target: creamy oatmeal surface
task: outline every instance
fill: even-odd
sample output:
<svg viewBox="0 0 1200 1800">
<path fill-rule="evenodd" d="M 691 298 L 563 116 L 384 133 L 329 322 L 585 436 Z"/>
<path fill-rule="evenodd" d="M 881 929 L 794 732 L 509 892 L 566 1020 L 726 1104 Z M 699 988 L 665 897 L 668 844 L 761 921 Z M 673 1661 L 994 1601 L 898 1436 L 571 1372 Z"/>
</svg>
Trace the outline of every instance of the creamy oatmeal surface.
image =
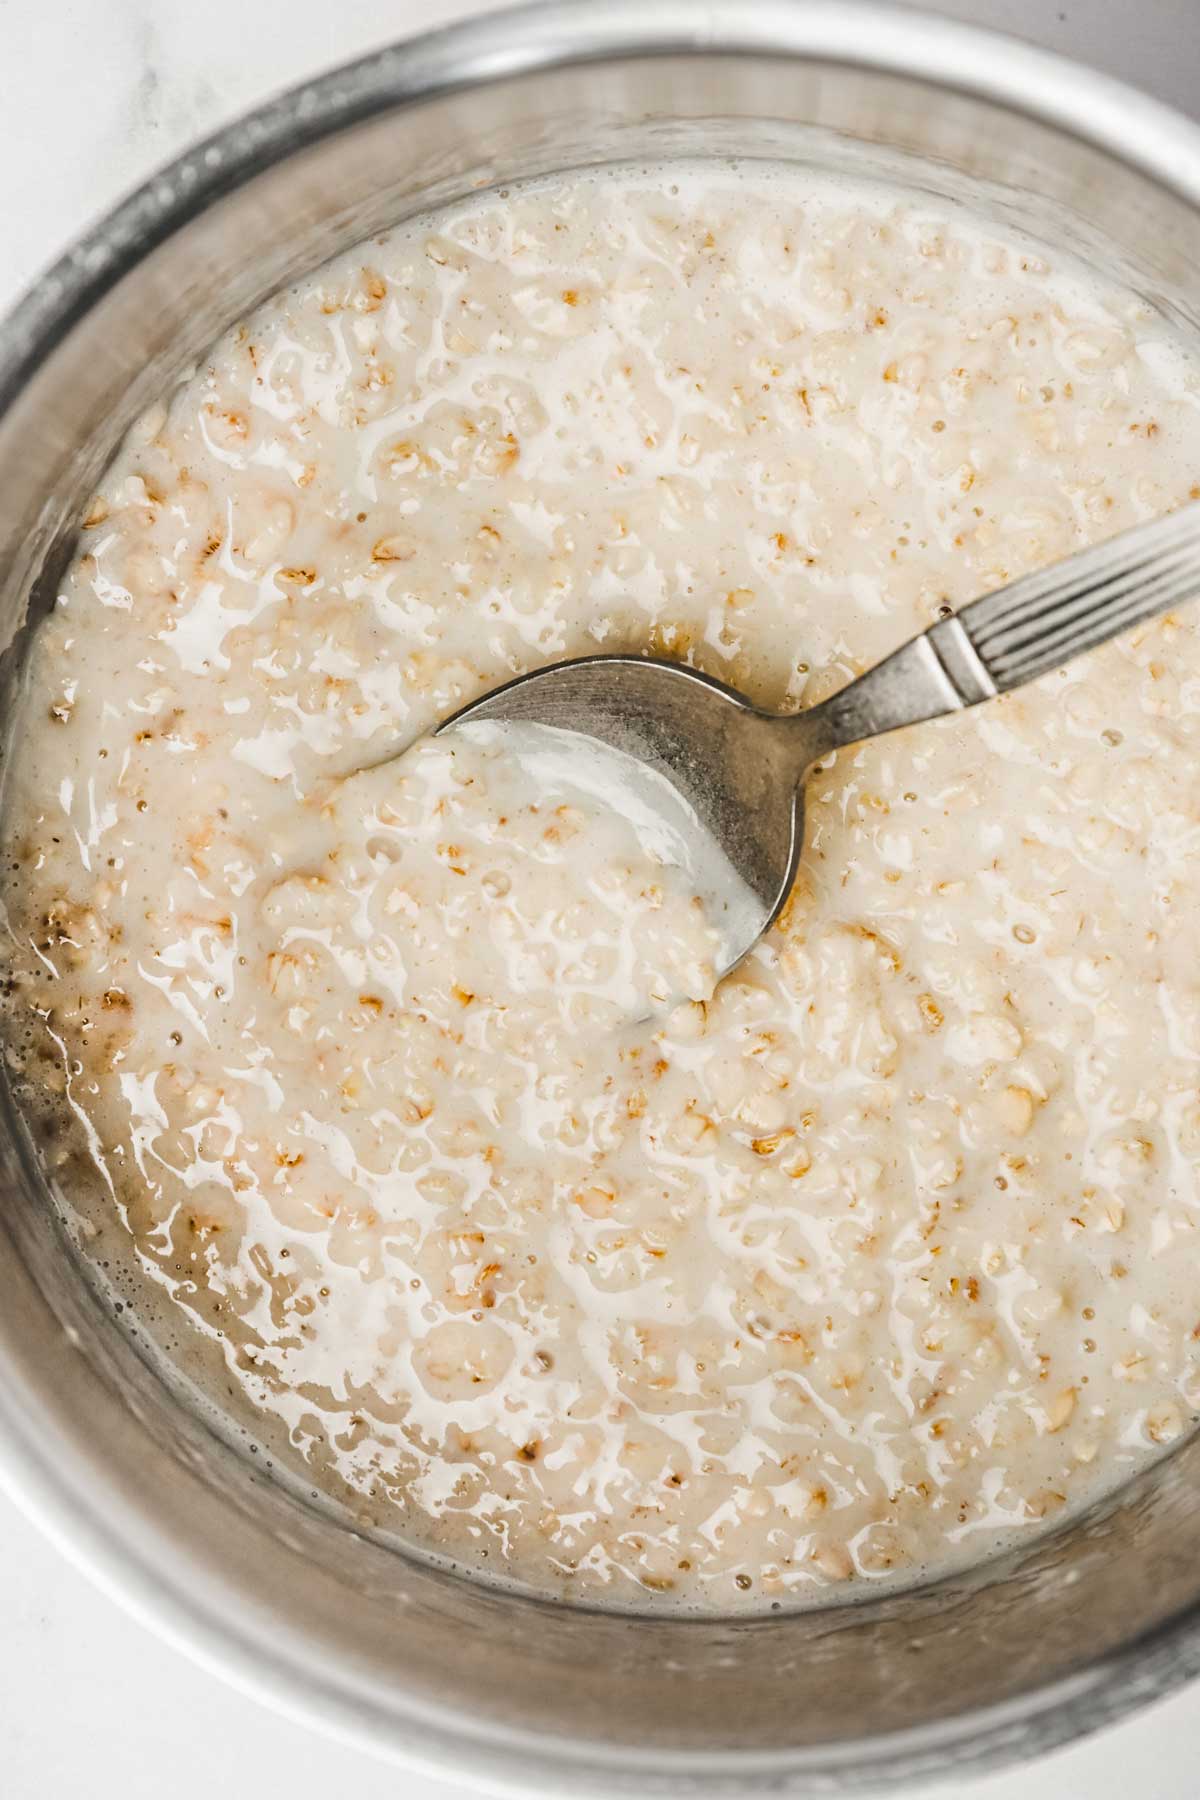
<svg viewBox="0 0 1200 1800">
<path fill-rule="evenodd" d="M 357 775 L 499 680 L 560 656 L 638 648 L 693 661 L 775 708 L 809 705 L 950 606 L 1198 493 L 1200 388 L 1156 314 L 960 214 L 780 172 L 712 168 L 616 175 L 512 192 L 366 244 L 243 324 L 134 431 L 87 514 L 81 552 L 37 641 L 8 795 L 9 1055 L 32 1109 L 73 1115 L 110 1200 L 149 1272 L 323 1482 L 420 1544 L 560 1592 L 758 1605 L 975 1556 L 1097 1491 L 1189 1428 L 1200 1405 L 1197 1154 L 1200 1149 L 1200 620 L 1174 616 L 995 706 L 843 753 L 812 780 L 804 872 L 779 927 L 712 994 L 705 923 L 620 827 L 526 783 L 486 744 Z M 695 998 L 640 1024 L 629 1006 L 669 977 Z M 78 1160 L 59 1170 L 75 1209 L 86 1210 Z"/>
</svg>

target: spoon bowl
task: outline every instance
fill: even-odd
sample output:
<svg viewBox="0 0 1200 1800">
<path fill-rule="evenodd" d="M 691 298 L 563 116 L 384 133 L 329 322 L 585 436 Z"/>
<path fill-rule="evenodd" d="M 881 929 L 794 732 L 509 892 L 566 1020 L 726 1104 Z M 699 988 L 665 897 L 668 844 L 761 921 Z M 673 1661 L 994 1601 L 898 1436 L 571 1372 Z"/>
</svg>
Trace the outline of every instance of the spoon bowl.
<svg viewBox="0 0 1200 1800">
<path fill-rule="evenodd" d="M 719 973 L 724 973 L 750 950 L 782 909 L 792 885 L 804 841 L 804 774 L 819 751 L 807 714 L 784 718 L 759 710 L 735 689 L 690 667 L 636 655 L 604 655 L 558 662 L 512 681 L 463 708 L 439 727 L 440 732 L 475 723 L 545 727 L 563 735 L 564 756 L 568 738 L 585 739 L 602 753 L 606 788 L 614 804 L 630 812 L 634 795 L 669 814 L 673 835 L 691 838 L 694 870 L 710 922 L 720 937 Z"/>
</svg>

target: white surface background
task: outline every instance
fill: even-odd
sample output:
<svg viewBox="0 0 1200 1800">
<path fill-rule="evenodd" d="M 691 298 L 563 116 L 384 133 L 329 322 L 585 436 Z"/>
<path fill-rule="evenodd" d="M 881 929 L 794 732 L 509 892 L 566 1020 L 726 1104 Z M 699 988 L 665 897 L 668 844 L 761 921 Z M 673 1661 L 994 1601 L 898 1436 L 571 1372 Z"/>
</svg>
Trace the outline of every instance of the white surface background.
<svg viewBox="0 0 1200 1800">
<path fill-rule="evenodd" d="M 124 190 L 193 139 L 277 89 L 394 37 L 479 10 L 488 0 L 0 0 L 0 308 L 4 308 L 51 257 Z M 456 1800 L 464 1791 L 398 1771 L 275 1717 L 162 1645 L 87 1582 L 0 1496 L 0 1800 L 110 1800 L 207 1800 L 226 1793 L 309 1797 L 353 1794 L 356 1800 Z M 1019 31 L 1094 62 L 1200 112 L 1200 0 L 942 0 L 941 11 Z M 1200 1693 L 1199 1686 L 1035 1767 L 954 1788 L 960 1800 L 1193 1800 L 1200 1792 Z"/>
</svg>

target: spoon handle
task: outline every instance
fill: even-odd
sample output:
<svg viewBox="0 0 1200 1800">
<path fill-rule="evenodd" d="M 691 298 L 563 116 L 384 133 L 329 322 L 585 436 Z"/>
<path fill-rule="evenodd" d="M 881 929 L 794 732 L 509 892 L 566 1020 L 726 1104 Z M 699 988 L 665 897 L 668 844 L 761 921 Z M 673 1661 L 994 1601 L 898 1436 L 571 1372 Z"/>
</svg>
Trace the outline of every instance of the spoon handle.
<svg viewBox="0 0 1200 1800">
<path fill-rule="evenodd" d="M 1192 505 L 1158 520 L 1134 528 L 970 603 L 958 615 L 938 622 L 809 713 L 798 715 L 811 727 L 818 755 L 878 734 L 976 704 L 1019 687 L 1148 618 L 1162 614 L 1200 595 L 1200 505 Z"/>
</svg>

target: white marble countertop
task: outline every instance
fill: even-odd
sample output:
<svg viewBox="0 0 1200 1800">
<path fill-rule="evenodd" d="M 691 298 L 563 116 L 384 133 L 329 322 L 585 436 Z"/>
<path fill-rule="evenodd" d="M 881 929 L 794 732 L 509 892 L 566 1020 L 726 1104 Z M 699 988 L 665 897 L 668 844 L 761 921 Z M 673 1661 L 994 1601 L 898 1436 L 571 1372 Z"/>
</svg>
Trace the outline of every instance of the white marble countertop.
<svg viewBox="0 0 1200 1800">
<path fill-rule="evenodd" d="M 396 36 L 482 9 L 487 0 L 52 0 L 0 0 L 0 309 L 6 306 L 47 260 L 118 195 L 189 141 L 275 90 Z M 453 1800 L 464 1791 L 403 1773 L 283 1721 L 162 1645 L 86 1582 L 7 1501 L 0 1497 L 0 1795 L 5 1800 L 161 1800 L 204 1800 L 223 1792 L 287 1795 L 293 1800 L 349 1791 L 359 1800 Z M 942 0 L 941 11 L 1015 30 L 1088 59 L 1200 112 L 1200 10 L 1194 0 Z M 1030 1768 L 954 1788 L 957 1800 L 1193 1800 L 1200 1787 L 1200 1693 L 1200 1686 Z"/>
</svg>

